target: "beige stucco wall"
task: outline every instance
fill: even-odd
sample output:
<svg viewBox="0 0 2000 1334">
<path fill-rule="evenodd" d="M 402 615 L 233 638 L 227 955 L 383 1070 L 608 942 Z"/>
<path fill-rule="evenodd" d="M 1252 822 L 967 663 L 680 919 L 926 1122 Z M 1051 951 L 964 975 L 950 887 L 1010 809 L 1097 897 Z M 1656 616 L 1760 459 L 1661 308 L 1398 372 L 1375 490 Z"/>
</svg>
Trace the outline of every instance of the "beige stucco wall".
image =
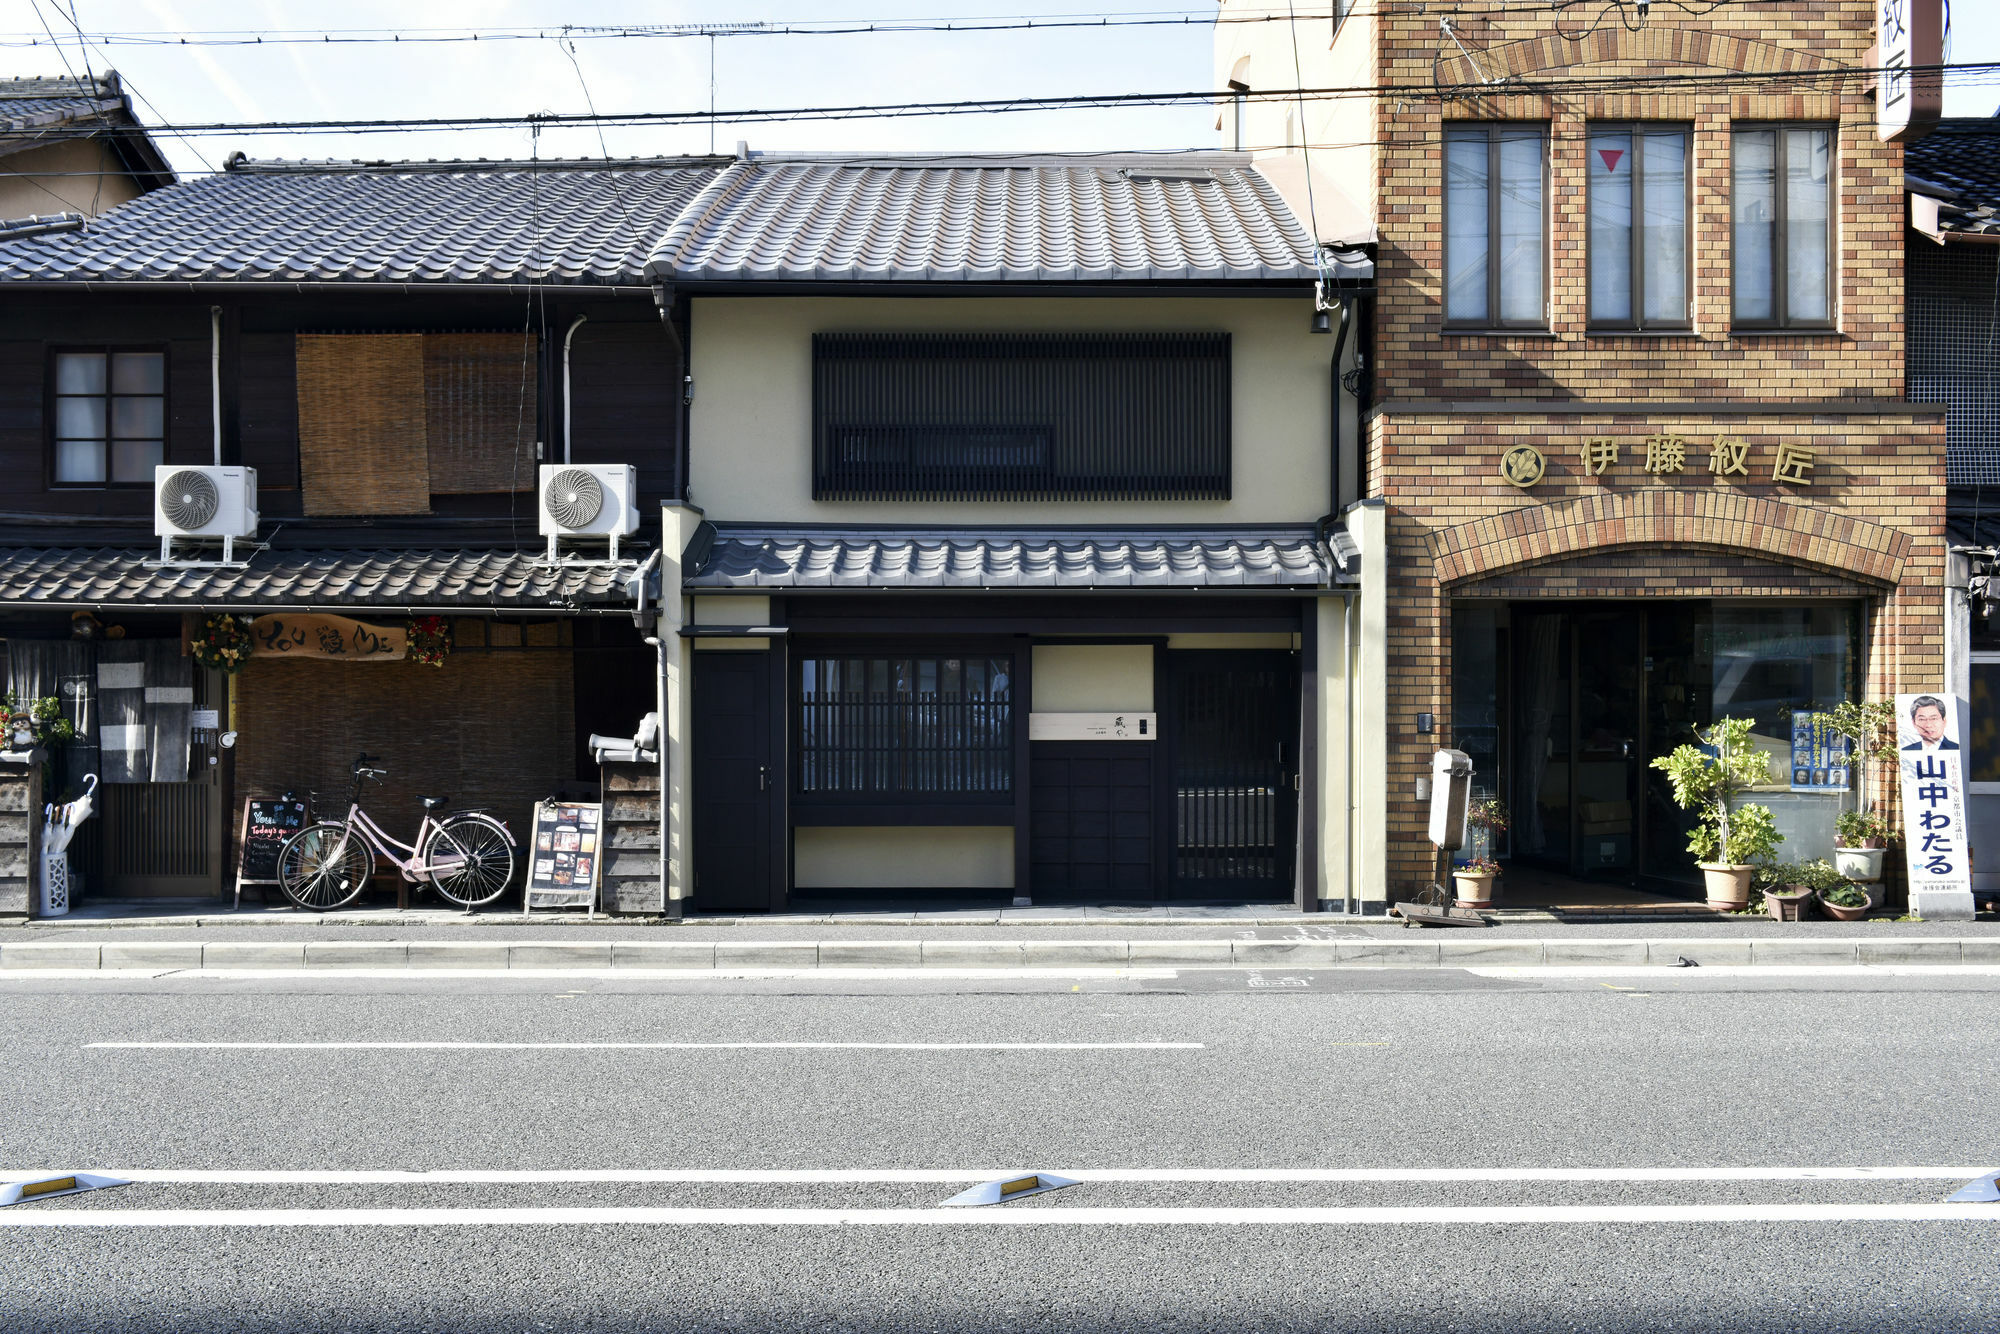
<svg viewBox="0 0 2000 1334">
<path fill-rule="evenodd" d="M 1037 645 L 1033 650 L 1031 684 L 1033 712 L 1043 713 L 1150 712 L 1154 710 L 1153 653 L 1151 645 Z"/>
<path fill-rule="evenodd" d="M 1303 292 L 1287 298 L 843 298 L 695 297 L 692 302 L 691 496 L 711 520 L 926 524 L 1309 523 L 1327 511 L 1331 339 L 1309 333 L 1310 297 Z M 1171 502 L 816 502 L 811 498 L 812 334 L 871 330 L 943 332 L 1227 331 L 1232 335 L 1232 500 Z"/>
<path fill-rule="evenodd" d="M 1233 79 L 1257 90 L 1312 88 L 1370 89 L 1382 81 L 1376 75 L 1376 5 L 1359 3 L 1336 27 L 1325 5 L 1292 23 L 1263 21 L 1229 22 L 1230 18 L 1270 14 L 1264 0 L 1223 0 L 1215 33 L 1213 86 L 1221 90 Z M 1299 99 L 1285 98 L 1247 102 L 1244 148 L 1261 156 L 1309 151 L 1316 178 L 1332 184 L 1372 217 L 1375 209 L 1376 97 L 1359 94 Z M 1281 169 L 1271 176 L 1302 219 L 1308 214 L 1302 173 L 1295 182 Z M 1217 108 L 1218 147 L 1232 148 L 1232 110 L 1226 101 Z"/>
<path fill-rule="evenodd" d="M 688 599 L 691 624 L 713 626 L 770 626 L 770 601 L 769 597 L 702 596 Z"/>
<path fill-rule="evenodd" d="M 860 828 L 810 828 L 799 828 L 794 832 L 795 884 L 799 889 L 864 889 L 1009 888 L 1013 885 L 1014 837 L 1012 827 Z"/>
<path fill-rule="evenodd" d="M 114 152 L 97 140 L 79 139 L 53 143 L 6 156 L 0 176 L 0 219 L 74 211 L 92 217 L 136 197 L 141 192 Z"/>
<path fill-rule="evenodd" d="M 1170 633 L 1167 637 L 1167 648 L 1178 650 L 1289 650 L 1298 647 L 1298 635 L 1282 632 L 1260 633 L 1226 633 L 1192 632 L 1188 633 Z"/>
</svg>

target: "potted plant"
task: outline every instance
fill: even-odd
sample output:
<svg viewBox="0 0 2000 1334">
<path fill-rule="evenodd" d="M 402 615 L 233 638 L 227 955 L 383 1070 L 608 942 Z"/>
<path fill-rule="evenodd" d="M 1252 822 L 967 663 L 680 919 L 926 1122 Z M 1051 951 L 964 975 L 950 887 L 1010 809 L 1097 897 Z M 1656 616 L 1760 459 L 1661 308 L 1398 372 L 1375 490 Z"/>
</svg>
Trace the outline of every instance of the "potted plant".
<svg viewBox="0 0 2000 1334">
<path fill-rule="evenodd" d="M 1511 823 L 1506 804 L 1496 796 L 1476 798 L 1469 805 L 1466 817 L 1468 828 L 1474 832 L 1470 841 L 1468 863 L 1483 865 L 1488 871 L 1487 890 L 1495 889 L 1500 868 L 1493 856 L 1498 836 L 1505 833 Z"/>
<path fill-rule="evenodd" d="M 1803 862 L 1779 862 L 1773 866 L 1757 866 L 1756 879 L 1764 889 L 1764 908 L 1773 922 L 1800 922 L 1806 915 L 1806 902 L 1812 898 L 1812 868 Z"/>
<path fill-rule="evenodd" d="M 1854 921 L 1863 919 L 1873 905 L 1872 893 L 1860 886 L 1842 878 L 1835 885 L 1817 891 L 1819 905 L 1829 918 L 1840 921 Z"/>
<path fill-rule="evenodd" d="M 1836 846 L 1834 850 L 1836 871 L 1846 880 L 1873 884 L 1881 880 L 1888 832 L 1886 820 L 1872 807 L 1863 810 L 1839 813 L 1835 819 Z"/>
<path fill-rule="evenodd" d="M 1676 804 L 1698 816 L 1687 845 L 1704 877 L 1710 907 L 1725 911 L 1742 911 L 1748 903 L 1755 864 L 1770 860 L 1783 840 L 1769 807 L 1753 803 L 1732 810 L 1732 801 L 1741 791 L 1770 780 L 1770 757 L 1751 743 L 1749 719 L 1723 718 L 1707 729 L 1696 729 L 1701 745 L 1685 744 L 1651 763 L 1667 775 Z"/>
<path fill-rule="evenodd" d="M 1462 865 L 1453 867 L 1454 897 L 1457 906 L 1478 909 L 1489 907 L 1492 901 L 1494 882 L 1501 868 L 1497 862 L 1489 858 L 1475 858 Z"/>
</svg>

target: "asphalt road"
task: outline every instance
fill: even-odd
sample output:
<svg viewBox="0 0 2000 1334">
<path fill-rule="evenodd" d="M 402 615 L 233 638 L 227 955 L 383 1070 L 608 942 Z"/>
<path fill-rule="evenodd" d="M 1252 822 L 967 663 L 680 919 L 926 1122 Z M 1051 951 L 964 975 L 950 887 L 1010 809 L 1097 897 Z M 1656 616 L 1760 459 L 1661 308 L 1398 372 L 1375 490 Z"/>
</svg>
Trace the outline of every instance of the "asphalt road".
<svg viewBox="0 0 2000 1334">
<path fill-rule="evenodd" d="M 167 1178 L 0 1210 L 0 1329 L 39 1330 L 939 1330 L 1908 1331 L 1994 1328 L 2000 1204 L 1938 1206 L 1973 1170 L 2000 1167 L 2000 998 L 1990 977 L 1525 979 L 1431 971 L 1306 975 L 1307 987 L 1254 986 L 1248 972 L 1144 979 L 682 982 L 605 978 L 0 980 L 0 1159 L 10 1170 L 127 1170 Z M 978 1180 L 1032 1170 L 1081 1174 L 1083 1184 L 988 1209 L 941 1210 L 942 1200 Z"/>
</svg>

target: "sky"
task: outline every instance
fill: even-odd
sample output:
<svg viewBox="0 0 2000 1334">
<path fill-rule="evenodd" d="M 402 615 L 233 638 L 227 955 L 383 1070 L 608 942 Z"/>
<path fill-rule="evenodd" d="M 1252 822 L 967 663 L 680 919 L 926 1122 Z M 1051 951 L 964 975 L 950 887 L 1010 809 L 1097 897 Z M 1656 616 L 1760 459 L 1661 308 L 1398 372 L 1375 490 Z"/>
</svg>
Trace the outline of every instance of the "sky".
<svg viewBox="0 0 2000 1334">
<path fill-rule="evenodd" d="M 590 0 L 341 0 L 0 0 L 0 75 L 55 74 L 114 66 L 125 76 L 147 123 L 529 114 L 708 108 L 712 49 L 716 107 L 727 109 L 1206 89 L 1212 81 L 1210 4 L 1187 0 L 1029 0 L 1009 13 L 999 0 Z M 741 137 L 754 148 L 829 151 L 962 151 L 1210 148 L 1220 144 L 1211 107 L 1191 106 L 714 127 L 714 144 L 727 153 Z M 1018 32 L 619 38 L 558 41 L 234 46 L 89 44 L 81 51 L 69 17 L 87 34 L 192 34 L 216 29 L 337 30 L 824 21 L 832 19 L 962 19 L 1147 12 L 1195 18 L 1172 26 Z M 709 151 L 712 132 L 704 125 L 594 128 L 548 129 L 536 141 L 524 127 L 423 133 L 228 136 L 160 140 L 177 169 L 199 172 L 237 149 L 259 158 L 493 158 L 669 155 Z M 1952 61 L 2000 61 L 2000 2 L 1956 0 Z M 1946 114 L 1985 116 L 2000 102 L 2000 78 L 1947 87 Z M 1299 8 L 1325 10 L 1324 0 L 1298 0 Z"/>
</svg>

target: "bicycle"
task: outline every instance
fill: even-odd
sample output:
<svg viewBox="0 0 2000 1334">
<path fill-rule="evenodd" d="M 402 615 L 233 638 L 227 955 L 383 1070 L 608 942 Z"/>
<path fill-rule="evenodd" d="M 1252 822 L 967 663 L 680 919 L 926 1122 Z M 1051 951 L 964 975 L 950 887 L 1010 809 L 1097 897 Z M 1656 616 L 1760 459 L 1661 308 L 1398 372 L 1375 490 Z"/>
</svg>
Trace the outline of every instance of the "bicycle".
<svg viewBox="0 0 2000 1334">
<path fill-rule="evenodd" d="M 362 754 L 355 760 L 349 810 L 344 821 L 323 820 L 296 831 L 279 847 L 276 878 L 285 897 L 303 910 L 325 912 L 344 907 L 360 896 L 374 870 L 377 856 L 385 858 L 411 883 L 432 885 L 450 903 L 468 909 L 492 903 L 506 891 L 516 869 L 515 840 L 502 821 L 479 809 L 458 810 L 439 818 L 435 813 L 449 798 L 422 797 L 424 816 L 413 842 L 407 844 L 388 835 L 361 807 L 359 799 L 363 781 L 381 781 L 387 771 L 374 766 L 377 758 Z"/>
</svg>

